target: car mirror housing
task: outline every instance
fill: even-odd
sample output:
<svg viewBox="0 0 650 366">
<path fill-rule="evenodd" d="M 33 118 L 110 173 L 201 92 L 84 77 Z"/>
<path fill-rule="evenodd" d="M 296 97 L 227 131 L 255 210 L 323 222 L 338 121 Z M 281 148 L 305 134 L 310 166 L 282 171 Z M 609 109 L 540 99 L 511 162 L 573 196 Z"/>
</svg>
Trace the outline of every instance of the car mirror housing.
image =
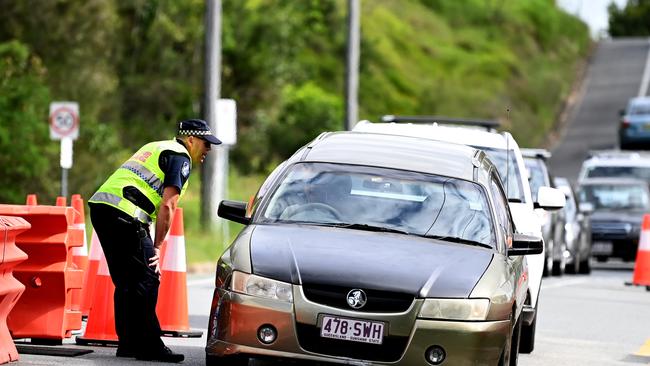
<svg viewBox="0 0 650 366">
<path fill-rule="evenodd" d="M 564 194 L 561 190 L 554 188 L 544 186 L 539 188 L 537 198 L 537 202 L 534 203 L 534 208 L 540 208 L 549 211 L 553 211 L 558 210 L 564 207 L 566 203 L 566 198 Z"/>
<path fill-rule="evenodd" d="M 593 212 L 594 211 L 594 207 L 593 203 L 589 202 L 583 202 L 579 203 L 579 212 L 585 214 L 589 214 Z"/>
<path fill-rule="evenodd" d="M 625 109 L 620 109 L 619 112 L 619 116 L 622 117 L 626 114 L 626 113 Z"/>
<path fill-rule="evenodd" d="M 512 247 L 508 249 L 508 256 L 517 256 L 537 254 L 541 254 L 543 251 L 543 239 L 537 236 L 514 233 Z"/>
<path fill-rule="evenodd" d="M 240 201 L 224 200 L 220 202 L 217 213 L 219 217 L 232 221 L 246 225 L 250 224 L 250 218 L 246 216 L 246 209 L 247 205 L 246 202 Z"/>
</svg>

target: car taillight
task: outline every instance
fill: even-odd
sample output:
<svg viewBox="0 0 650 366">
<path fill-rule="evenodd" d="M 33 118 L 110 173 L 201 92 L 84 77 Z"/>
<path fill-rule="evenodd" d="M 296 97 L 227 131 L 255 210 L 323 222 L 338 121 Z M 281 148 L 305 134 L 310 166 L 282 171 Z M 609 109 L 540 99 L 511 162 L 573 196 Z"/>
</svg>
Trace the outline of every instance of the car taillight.
<svg viewBox="0 0 650 366">
<path fill-rule="evenodd" d="M 620 123 L 620 127 L 623 129 L 626 129 L 630 127 L 630 123 L 629 120 L 625 119 L 622 119 Z"/>
</svg>

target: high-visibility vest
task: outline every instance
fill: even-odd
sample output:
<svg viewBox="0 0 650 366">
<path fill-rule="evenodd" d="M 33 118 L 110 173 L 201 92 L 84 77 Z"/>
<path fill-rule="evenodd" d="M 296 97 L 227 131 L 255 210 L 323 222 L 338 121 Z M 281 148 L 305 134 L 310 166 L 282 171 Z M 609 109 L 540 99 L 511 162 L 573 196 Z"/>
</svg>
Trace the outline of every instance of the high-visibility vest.
<svg viewBox="0 0 650 366">
<path fill-rule="evenodd" d="M 165 177 L 165 173 L 159 168 L 159 158 L 162 152 L 170 150 L 186 156 L 191 160 L 189 153 L 183 145 L 174 140 L 168 140 L 148 143 L 141 148 L 115 171 L 87 202 L 108 204 L 147 224 L 156 219 L 162 199 Z M 124 197 L 123 189 L 130 186 L 137 188 L 143 195 L 149 199 L 155 208 L 154 212 L 149 214 Z M 187 179 L 181 188 L 180 197 L 185 193 L 187 185 Z"/>
</svg>

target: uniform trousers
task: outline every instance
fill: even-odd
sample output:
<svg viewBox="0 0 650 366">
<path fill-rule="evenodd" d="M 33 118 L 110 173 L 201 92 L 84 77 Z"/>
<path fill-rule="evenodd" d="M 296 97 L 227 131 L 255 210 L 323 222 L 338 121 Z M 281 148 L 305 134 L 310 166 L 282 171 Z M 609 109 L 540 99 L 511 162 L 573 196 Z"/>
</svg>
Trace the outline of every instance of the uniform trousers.
<svg viewBox="0 0 650 366">
<path fill-rule="evenodd" d="M 125 351 L 144 352 L 156 352 L 164 347 L 161 337 L 161 328 L 155 311 L 156 307 L 160 282 L 158 274 L 148 264 L 150 258 L 154 255 L 153 244 L 148 228 L 142 223 L 116 208 L 102 203 L 89 203 L 91 221 L 99 239 L 106 258 L 112 281 L 115 286 L 114 301 L 115 325 L 119 341 L 119 347 Z"/>
</svg>

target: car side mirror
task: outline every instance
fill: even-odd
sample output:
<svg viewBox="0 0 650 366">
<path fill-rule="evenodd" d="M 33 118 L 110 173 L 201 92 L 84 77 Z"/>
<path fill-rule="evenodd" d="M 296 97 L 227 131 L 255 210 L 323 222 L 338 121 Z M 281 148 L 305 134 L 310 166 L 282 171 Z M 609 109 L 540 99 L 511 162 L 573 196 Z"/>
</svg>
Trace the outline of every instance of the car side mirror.
<svg viewBox="0 0 650 366">
<path fill-rule="evenodd" d="M 543 251 L 543 241 L 541 237 L 516 233 L 513 236 L 513 240 L 512 247 L 507 249 L 508 256 L 519 256 L 537 254 L 541 254 Z"/>
<path fill-rule="evenodd" d="M 579 212 L 587 215 L 593 212 L 594 211 L 594 207 L 593 203 L 589 202 L 582 202 L 580 203 L 579 204 Z"/>
<path fill-rule="evenodd" d="M 619 116 L 622 117 L 626 114 L 626 113 L 625 109 L 620 109 L 619 112 Z"/>
<path fill-rule="evenodd" d="M 537 198 L 537 202 L 534 202 L 534 208 L 540 208 L 549 211 L 553 211 L 558 210 L 564 207 L 566 203 L 566 198 L 563 192 L 560 189 L 543 186 L 539 188 Z"/>
<path fill-rule="evenodd" d="M 224 200 L 220 202 L 217 213 L 219 217 L 232 221 L 246 225 L 250 224 L 250 218 L 246 216 L 246 209 L 247 205 L 246 202 L 240 201 Z"/>
</svg>

